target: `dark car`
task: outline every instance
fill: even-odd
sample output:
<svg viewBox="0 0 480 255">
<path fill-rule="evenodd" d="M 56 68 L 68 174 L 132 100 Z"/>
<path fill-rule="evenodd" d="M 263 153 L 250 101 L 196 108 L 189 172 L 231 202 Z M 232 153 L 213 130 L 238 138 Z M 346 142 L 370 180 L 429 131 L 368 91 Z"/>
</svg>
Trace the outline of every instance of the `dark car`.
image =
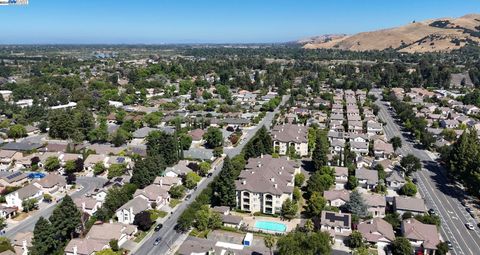
<svg viewBox="0 0 480 255">
<path fill-rule="evenodd" d="M 212 177 L 213 173 L 208 173 L 207 175 L 207 179 L 208 178 Z"/>
<path fill-rule="evenodd" d="M 419 181 L 415 178 L 413 178 L 412 182 L 415 184 L 419 183 L 417 182 Z"/>
<path fill-rule="evenodd" d="M 444 242 L 447 244 L 447 245 L 450 251 L 451 250 L 453 249 L 453 246 L 451 242 L 447 240 L 447 241 Z"/>
<path fill-rule="evenodd" d="M 159 231 L 163 226 L 163 224 L 158 224 L 154 229 L 155 232 Z"/>
<path fill-rule="evenodd" d="M 428 213 L 431 215 L 436 215 L 436 211 L 432 208 L 428 210 Z"/>
<path fill-rule="evenodd" d="M 191 198 L 191 195 L 190 194 L 186 196 L 185 199 L 187 200 Z"/>
<path fill-rule="evenodd" d="M 154 246 L 157 246 L 161 241 L 161 237 L 158 237 L 155 239 Z"/>
</svg>

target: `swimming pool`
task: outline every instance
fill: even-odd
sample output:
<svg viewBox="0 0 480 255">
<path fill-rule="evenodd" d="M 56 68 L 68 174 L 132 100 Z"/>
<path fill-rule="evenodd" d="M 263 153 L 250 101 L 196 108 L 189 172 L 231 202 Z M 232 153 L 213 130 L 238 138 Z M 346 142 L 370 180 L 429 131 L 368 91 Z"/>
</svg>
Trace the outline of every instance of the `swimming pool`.
<svg viewBox="0 0 480 255">
<path fill-rule="evenodd" d="M 286 230 L 286 225 L 281 223 L 269 221 L 256 221 L 255 224 L 255 228 L 262 230 L 278 232 L 285 232 Z"/>
</svg>

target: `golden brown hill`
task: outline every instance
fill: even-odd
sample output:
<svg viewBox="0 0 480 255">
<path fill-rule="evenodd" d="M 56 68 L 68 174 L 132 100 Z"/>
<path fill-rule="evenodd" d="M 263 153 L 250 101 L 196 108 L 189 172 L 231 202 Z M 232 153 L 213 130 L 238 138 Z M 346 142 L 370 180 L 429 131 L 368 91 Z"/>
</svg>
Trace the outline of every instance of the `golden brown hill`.
<svg viewBox="0 0 480 255">
<path fill-rule="evenodd" d="M 462 47 L 468 44 L 478 44 L 480 41 L 480 14 L 470 14 L 465 16 L 457 18 L 443 18 L 418 22 L 413 22 L 404 26 L 369 32 L 364 32 L 348 36 L 341 36 L 341 35 L 322 37 L 315 37 L 309 40 L 305 39 L 299 42 L 307 49 L 337 49 L 357 51 L 380 50 L 391 48 L 395 49 L 401 52 L 448 52 Z"/>
</svg>

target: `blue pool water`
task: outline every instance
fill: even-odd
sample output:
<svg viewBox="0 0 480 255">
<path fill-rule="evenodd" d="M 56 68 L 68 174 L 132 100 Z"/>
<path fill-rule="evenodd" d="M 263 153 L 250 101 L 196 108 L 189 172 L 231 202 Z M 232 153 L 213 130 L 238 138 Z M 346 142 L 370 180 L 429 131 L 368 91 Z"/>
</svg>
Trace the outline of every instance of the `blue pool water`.
<svg viewBox="0 0 480 255">
<path fill-rule="evenodd" d="M 255 224 L 255 228 L 263 230 L 279 232 L 285 232 L 286 230 L 286 226 L 285 224 L 269 221 L 256 221 Z"/>
<path fill-rule="evenodd" d="M 45 174 L 43 173 L 37 172 L 33 172 L 31 173 L 27 176 L 31 179 L 40 179 L 45 177 Z"/>
</svg>

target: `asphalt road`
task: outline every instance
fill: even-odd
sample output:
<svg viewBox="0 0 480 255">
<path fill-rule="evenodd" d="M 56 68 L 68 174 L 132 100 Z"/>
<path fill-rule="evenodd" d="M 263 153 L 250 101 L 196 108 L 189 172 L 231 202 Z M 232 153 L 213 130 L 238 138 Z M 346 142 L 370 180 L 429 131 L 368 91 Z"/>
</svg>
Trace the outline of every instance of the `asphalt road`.
<svg viewBox="0 0 480 255">
<path fill-rule="evenodd" d="M 38 212 L 32 216 L 24 220 L 20 223 L 11 228 L 7 228 L 4 236 L 9 238 L 13 238 L 17 233 L 22 232 L 33 231 L 35 224 L 40 217 L 48 218 L 52 214 L 54 209 L 57 205 L 52 205 Z M 76 198 L 82 196 L 87 193 L 92 191 L 96 188 L 102 187 L 106 180 L 101 178 L 91 177 L 77 177 L 77 184 L 78 184 L 84 187 L 81 190 L 77 191 L 71 195 L 72 198 Z"/>
<path fill-rule="evenodd" d="M 192 192 L 189 200 L 182 202 L 163 224 L 163 228 L 159 231 L 151 235 L 147 235 L 138 248 L 132 252 L 137 255 L 151 255 L 166 254 L 172 252 L 172 245 L 181 237 L 182 233 L 178 233 L 174 228 L 180 215 L 195 199 L 208 184 L 213 180 L 216 175 L 218 175 L 223 165 L 223 161 L 217 165 L 212 173 L 212 177 L 206 179 L 198 185 L 197 189 Z M 268 112 L 261 122 L 255 128 L 250 130 L 244 140 L 237 146 L 233 148 L 224 150 L 229 157 L 233 157 L 239 154 L 247 142 L 255 135 L 256 131 L 264 125 L 269 128 L 275 115 L 278 111 L 278 107 L 274 112 Z M 157 237 L 161 237 L 161 241 L 159 245 L 155 246 L 153 245 Z M 289 99 L 286 95 L 282 101 L 282 105 Z"/>
<path fill-rule="evenodd" d="M 450 184 L 445 174 L 445 169 L 428 153 L 424 150 L 416 148 L 415 142 L 411 140 L 402 132 L 400 127 L 391 116 L 395 114 L 388 110 L 383 102 L 377 101 L 380 108 L 379 116 L 386 124 L 384 128 L 388 139 L 398 135 L 402 140 L 402 148 L 397 149 L 397 153 L 403 155 L 413 154 L 421 160 L 423 164 L 423 169 L 413 175 L 417 180 L 420 193 L 425 200 L 428 208 L 433 208 L 441 218 L 441 234 L 444 240 L 449 240 L 453 246 L 452 254 L 480 254 L 480 239 L 479 230 L 474 220 L 460 203 L 465 194 L 461 190 Z M 468 230 L 465 225 L 468 221 L 475 225 L 475 230 Z"/>
</svg>

